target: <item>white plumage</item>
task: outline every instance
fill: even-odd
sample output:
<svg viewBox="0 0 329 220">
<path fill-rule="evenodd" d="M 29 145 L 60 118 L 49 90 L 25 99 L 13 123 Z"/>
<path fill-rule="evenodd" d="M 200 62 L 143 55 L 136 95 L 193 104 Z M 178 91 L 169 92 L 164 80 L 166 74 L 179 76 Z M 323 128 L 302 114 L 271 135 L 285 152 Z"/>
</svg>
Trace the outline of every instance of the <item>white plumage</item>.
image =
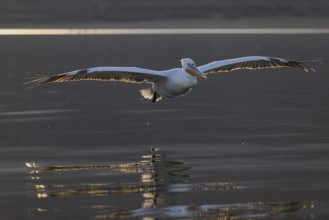
<svg viewBox="0 0 329 220">
<path fill-rule="evenodd" d="M 202 66 L 196 67 L 194 61 L 188 58 L 181 59 L 182 68 L 178 68 L 162 71 L 149 70 L 135 67 L 97 67 L 78 70 L 51 76 L 35 76 L 34 79 L 26 83 L 29 88 L 46 83 L 85 80 L 119 81 L 121 82 L 134 83 L 148 83 L 152 84 L 152 88 L 145 89 L 141 90 L 141 94 L 144 98 L 149 99 L 153 102 L 161 100 L 163 98 L 171 98 L 186 94 L 197 84 L 197 79 L 205 80 L 207 78 L 206 74 L 225 72 L 242 69 L 252 69 L 275 68 L 285 67 L 300 68 L 304 69 L 306 71 L 314 71 L 314 66 L 321 63 L 321 60 L 307 61 L 293 61 L 280 58 L 260 56 L 250 56 L 246 57 L 243 57 L 213 62 Z"/>
</svg>

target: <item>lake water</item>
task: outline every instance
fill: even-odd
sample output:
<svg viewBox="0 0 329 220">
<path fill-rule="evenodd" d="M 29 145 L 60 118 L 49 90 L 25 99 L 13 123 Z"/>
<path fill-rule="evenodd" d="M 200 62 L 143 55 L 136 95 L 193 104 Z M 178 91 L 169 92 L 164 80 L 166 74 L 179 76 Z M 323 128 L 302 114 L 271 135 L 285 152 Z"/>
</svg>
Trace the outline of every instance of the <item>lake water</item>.
<svg viewBox="0 0 329 220">
<path fill-rule="evenodd" d="M 0 94 L 0 197 L 0 219 L 169 219 L 327 219 L 329 215 L 329 95 L 328 34 L 308 35 L 295 34 L 275 35 L 258 34 L 248 35 L 233 35 L 185 35 L 45 36 L 0 36 L 1 81 Z M 200 65 L 216 60 L 249 55 L 265 55 L 302 60 L 324 58 L 324 64 L 314 73 L 307 73 L 302 70 L 288 69 L 242 71 L 212 75 L 205 82 L 201 82 L 186 96 L 154 103 L 141 99 L 138 90 L 149 85 L 125 85 L 118 83 L 94 82 L 79 82 L 47 85 L 27 91 L 22 84 L 29 72 L 40 74 L 54 74 L 94 66 L 135 66 L 153 69 L 165 69 L 179 67 L 181 58 L 188 57 Z"/>
</svg>

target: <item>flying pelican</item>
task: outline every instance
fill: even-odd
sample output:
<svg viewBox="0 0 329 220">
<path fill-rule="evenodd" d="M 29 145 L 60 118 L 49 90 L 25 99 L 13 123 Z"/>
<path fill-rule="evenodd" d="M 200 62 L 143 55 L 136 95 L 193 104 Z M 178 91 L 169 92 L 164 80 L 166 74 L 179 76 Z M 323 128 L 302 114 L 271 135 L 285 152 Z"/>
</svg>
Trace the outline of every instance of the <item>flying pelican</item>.
<svg viewBox="0 0 329 220">
<path fill-rule="evenodd" d="M 29 88 L 46 83 L 71 81 L 86 80 L 117 81 L 129 83 L 148 83 L 152 84 L 152 88 L 143 89 L 139 91 L 145 99 L 152 100 L 153 103 L 164 98 L 171 98 L 187 94 L 197 83 L 197 79 L 203 80 L 207 80 L 207 74 L 232 71 L 242 69 L 252 69 L 275 68 L 286 67 L 301 68 L 308 72 L 309 71 L 316 71 L 312 68 L 321 62 L 320 60 L 306 61 L 294 61 L 280 58 L 261 56 L 249 56 L 238 58 L 216 61 L 197 67 L 192 59 L 188 58 L 181 59 L 182 68 L 176 68 L 162 71 L 158 71 L 133 67 L 98 67 L 76 70 L 52 76 L 45 76 L 39 75 L 35 76 L 33 80 L 26 83 Z"/>
</svg>

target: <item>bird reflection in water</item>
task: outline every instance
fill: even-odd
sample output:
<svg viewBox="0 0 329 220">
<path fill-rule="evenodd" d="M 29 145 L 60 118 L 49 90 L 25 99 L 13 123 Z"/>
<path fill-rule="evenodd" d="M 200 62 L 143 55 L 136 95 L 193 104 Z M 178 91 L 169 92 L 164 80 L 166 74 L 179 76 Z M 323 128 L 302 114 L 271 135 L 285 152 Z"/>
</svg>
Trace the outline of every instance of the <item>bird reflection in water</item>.
<svg viewBox="0 0 329 220">
<path fill-rule="evenodd" d="M 70 165 L 65 165 L 43 166 L 33 162 L 26 163 L 26 167 L 29 169 L 28 178 L 28 189 L 32 199 L 37 199 L 58 198 L 59 203 L 63 203 L 64 198 L 76 198 L 80 196 L 82 201 L 86 196 L 89 198 L 118 196 L 126 202 L 123 205 L 118 202 L 113 205 L 114 198 L 111 199 L 111 204 L 96 202 L 87 205 L 88 213 L 90 218 L 101 219 L 134 218 L 140 218 L 149 220 L 168 217 L 173 218 L 195 219 L 196 218 L 219 219 L 247 219 L 262 218 L 314 207 L 313 202 L 257 202 L 230 204 L 209 204 L 199 205 L 187 204 L 181 201 L 182 196 L 190 193 L 194 193 L 212 191 L 219 191 L 240 190 L 245 188 L 235 184 L 223 182 L 199 183 L 189 183 L 190 179 L 189 172 L 191 168 L 188 164 L 182 161 L 172 160 L 165 155 L 158 153 L 159 149 L 152 147 L 150 155 L 144 155 L 140 161 L 132 163 L 112 164 Z M 56 208 L 38 207 L 29 209 L 29 216 L 37 216 L 45 213 L 54 212 L 60 213 L 65 212 L 64 208 Z M 133 201 L 139 201 L 139 208 L 130 208 L 126 201 L 132 198 L 134 194 Z M 78 184 L 74 176 L 79 176 L 79 172 L 85 173 L 78 180 Z M 81 211 L 86 209 L 86 204 L 82 207 L 76 207 L 77 211 Z M 89 177 L 91 181 L 87 183 L 83 182 Z M 121 177 L 119 181 L 113 181 L 114 178 Z M 67 177 L 63 177 L 65 173 L 70 173 Z M 134 181 L 130 181 L 130 177 L 134 177 Z M 135 203 L 130 207 L 136 207 Z M 58 180 L 63 181 L 57 184 Z"/>
</svg>

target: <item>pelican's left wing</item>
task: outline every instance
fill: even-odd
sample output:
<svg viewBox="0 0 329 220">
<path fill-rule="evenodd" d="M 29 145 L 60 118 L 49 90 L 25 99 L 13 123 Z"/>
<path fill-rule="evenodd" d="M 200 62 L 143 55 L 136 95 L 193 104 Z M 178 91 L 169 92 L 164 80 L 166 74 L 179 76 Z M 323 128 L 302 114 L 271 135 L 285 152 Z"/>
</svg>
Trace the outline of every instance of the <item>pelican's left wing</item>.
<svg viewBox="0 0 329 220">
<path fill-rule="evenodd" d="M 33 79 L 25 84 L 30 88 L 39 85 L 47 83 L 56 82 L 75 81 L 82 80 L 90 80 L 111 81 L 115 81 L 131 83 L 144 83 L 142 82 L 152 83 L 157 80 L 159 80 L 165 77 L 161 71 L 156 71 L 134 67 L 93 67 L 95 68 L 82 69 L 56 75 L 50 76 L 45 76 L 39 75 L 33 76 Z"/>
<path fill-rule="evenodd" d="M 275 68 L 286 67 L 301 68 L 307 71 L 316 71 L 312 68 L 316 65 L 321 63 L 321 60 L 305 61 L 296 61 L 288 60 L 281 58 L 270 57 L 262 56 L 246 56 L 248 57 L 243 57 L 232 59 L 217 61 L 198 67 L 199 70 L 207 74 L 221 72 L 225 72 L 242 69 L 252 69 Z"/>
</svg>

